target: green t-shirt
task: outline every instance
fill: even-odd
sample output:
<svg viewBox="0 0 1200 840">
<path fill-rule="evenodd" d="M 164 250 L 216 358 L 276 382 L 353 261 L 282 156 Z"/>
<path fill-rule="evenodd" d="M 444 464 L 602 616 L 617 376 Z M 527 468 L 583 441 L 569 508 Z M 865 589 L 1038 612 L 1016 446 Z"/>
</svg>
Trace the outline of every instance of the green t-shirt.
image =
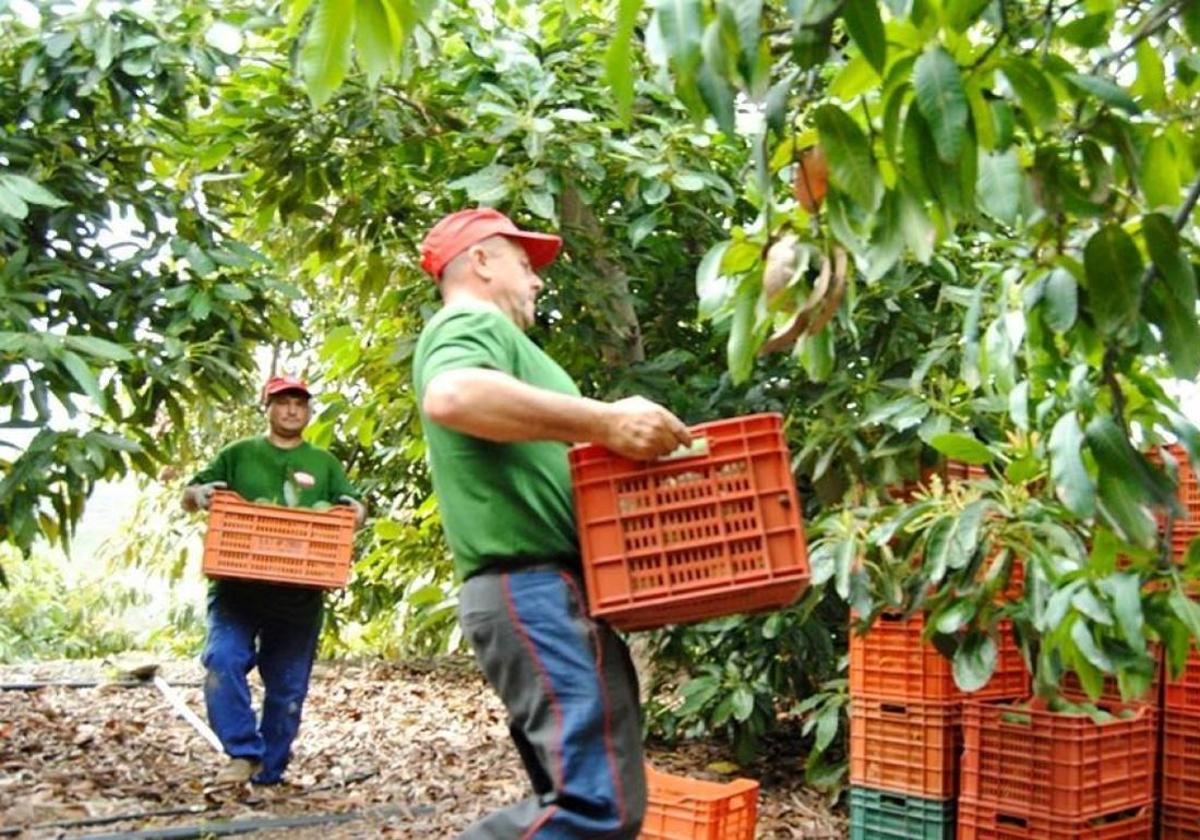
<svg viewBox="0 0 1200 840">
<path fill-rule="evenodd" d="M 328 452 L 304 441 L 294 448 L 286 449 L 274 445 L 264 436 L 256 436 L 233 442 L 220 451 L 215 459 L 192 479 L 193 484 L 222 481 L 246 500 L 252 502 L 265 501 L 276 504 L 285 504 L 284 484 L 298 473 L 306 474 L 313 479 L 312 487 L 305 487 L 298 481 L 291 482 L 298 492 L 296 506 L 311 507 L 319 502 L 335 503 L 343 494 L 358 498 L 359 494 L 349 482 L 339 461 Z"/>
<path fill-rule="evenodd" d="M 285 504 L 284 484 L 290 478 L 297 492 L 297 507 L 311 507 L 319 502 L 336 503 L 343 494 L 359 499 L 359 493 L 348 480 L 341 464 L 332 454 L 305 441 L 290 450 L 276 446 L 263 435 L 239 440 L 223 448 L 212 462 L 195 475 L 190 484 L 224 481 L 230 489 L 251 502 L 266 501 L 276 504 Z M 320 612 L 322 589 L 229 578 L 212 581 L 209 589 L 244 610 L 259 616 L 300 623 L 314 621 Z M 311 487 L 304 487 L 295 477 L 297 473 L 305 473 L 313 479 Z"/>
<path fill-rule="evenodd" d="M 555 441 L 496 443 L 463 434 L 434 423 L 422 415 L 434 490 L 439 502 L 445 534 L 454 556 L 456 574 L 463 580 L 489 566 L 555 560 L 577 566 L 579 553 L 566 444 Z M 532 386 L 576 397 L 580 393 L 568 374 L 497 308 L 481 302 L 444 307 L 427 323 L 417 343 L 414 362 L 414 379 L 419 402 L 423 399 L 427 384 L 439 373 L 461 368 L 486 368 L 504 372 Z"/>
</svg>

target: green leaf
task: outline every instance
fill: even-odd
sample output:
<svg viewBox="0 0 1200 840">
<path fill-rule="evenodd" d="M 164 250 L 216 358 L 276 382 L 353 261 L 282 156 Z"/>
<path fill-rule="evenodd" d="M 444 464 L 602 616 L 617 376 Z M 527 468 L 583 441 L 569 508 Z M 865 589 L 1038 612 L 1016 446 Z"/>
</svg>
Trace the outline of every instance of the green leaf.
<svg viewBox="0 0 1200 840">
<path fill-rule="evenodd" d="M 1093 621 L 1106 626 L 1111 626 L 1113 622 L 1113 617 L 1107 608 L 1088 587 L 1082 587 L 1074 594 L 1071 604 L 1079 612 L 1085 615 Z"/>
<path fill-rule="evenodd" d="M 490 164 L 474 174 L 462 177 L 449 182 L 446 187 L 453 190 L 466 190 L 469 200 L 486 205 L 497 203 L 508 196 L 508 178 L 510 167 L 500 164 Z"/>
<path fill-rule="evenodd" d="M 1127 643 L 1135 650 L 1145 650 L 1145 637 L 1143 631 L 1144 622 L 1141 602 L 1140 581 L 1137 575 L 1128 573 L 1113 573 L 1100 580 L 1098 584 L 1111 598 L 1120 630 Z"/>
<path fill-rule="evenodd" d="M 709 319 L 724 306 L 733 289 L 731 281 L 721 274 L 721 263 L 732 240 L 725 240 L 715 244 L 708 250 L 696 271 L 696 292 L 699 303 L 698 314 L 701 319 Z"/>
<path fill-rule="evenodd" d="M 821 332 L 814 336 L 808 335 L 802 336 L 797 345 L 797 350 L 801 364 L 810 380 L 817 383 L 826 381 L 832 373 L 836 359 L 832 326 L 826 326 Z"/>
<path fill-rule="evenodd" d="M 1074 274 L 1063 268 L 1055 268 L 1047 277 L 1042 298 L 1046 325 L 1056 332 L 1063 333 L 1070 329 L 1076 322 L 1078 305 L 1078 290 Z"/>
<path fill-rule="evenodd" d="M 1171 494 L 1169 481 L 1163 476 L 1160 487 L 1156 480 L 1157 472 L 1147 469 L 1124 433 L 1110 416 L 1103 414 L 1093 418 L 1086 429 L 1086 440 L 1100 470 L 1097 492 L 1100 509 L 1114 529 L 1129 543 L 1148 548 L 1154 543 L 1157 529 L 1149 510 L 1150 505 L 1164 502 L 1163 493 Z"/>
<path fill-rule="evenodd" d="M 100 388 L 98 380 L 93 370 L 81 357 L 70 351 L 63 351 L 59 359 L 74 380 L 99 409 L 103 410 L 106 405 L 106 401 L 103 393 Z"/>
<path fill-rule="evenodd" d="M 1162 343 L 1174 374 L 1181 379 L 1191 382 L 1200 372 L 1200 323 L 1196 319 L 1194 301 L 1191 307 L 1186 308 L 1180 304 L 1164 283 L 1152 283 L 1143 301 L 1143 310 L 1149 321 L 1160 329 Z"/>
<path fill-rule="evenodd" d="M 1011 226 L 1016 223 L 1020 209 L 1024 175 L 1021 169 L 1016 148 L 1011 148 L 1004 152 L 981 154 L 977 185 L 978 206 L 983 212 L 1002 224 Z"/>
<path fill-rule="evenodd" d="M 116 362 L 131 361 L 136 357 L 124 346 L 107 340 L 91 336 L 68 335 L 64 337 L 64 343 L 68 347 L 104 361 Z"/>
<path fill-rule="evenodd" d="M 1002 64 L 1001 69 L 1025 111 L 1036 127 L 1046 131 L 1054 122 L 1057 115 L 1057 105 L 1053 90 L 1043 72 L 1025 58 L 1007 58 Z"/>
<path fill-rule="evenodd" d="M 358 61 L 367 76 L 368 84 L 373 87 L 381 77 L 392 72 L 397 63 L 401 46 L 401 31 L 399 23 L 386 0 L 356 0 L 357 18 L 355 29 L 355 43 Z"/>
<path fill-rule="evenodd" d="M 753 334 L 755 323 L 755 312 L 758 296 L 758 286 L 744 280 L 739 285 L 736 292 L 736 301 L 727 348 L 727 364 L 732 380 L 736 383 L 741 383 L 748 379 L 753 368 L 755 353 Z"/>
<path fill-rule="evenodd" d="M 677 75 L 677 80 L 685 83 L 692 78 L 698 69 L 701 61 L 702 9 L 700 0 L 658 0 L 656 8 L 661 35 Z"/>
<path fill-rule="evenodd" d="M 824 707 L 819 714 L 817 721 L 813 748 L 817 753 L 825 750 L 832 742 L 837 733 L 839 726 L 839 710 L 836 705 L 830 704 Z"/>
<path fill-rule="evenodd" d="M 895 191 L 885 192 L 882 204 L 876 216 L 876 224 L 872 234 L 871 244 L 867 254 L 867 268 L 865 275 L 868 283 L 873 283 L 879 280 L 894 266 L 901 256 L 904 249 L 905 241 L 900 216 L 901 196 Z"/>
<path fill-rule="evenodd" d="M 1108 673 L 1113 672 L 1113 664 L 1111 660 L 1096 644 L 1089 625 L 1084 621 L 1077 619 L 1071 625 L 1070 637 L 1079 653 L 1085 658 L 1087 662 L 1099 670 Z"/>
<path fill-rule="evenodd" d="M 525 190 L 522 194 L 522 200 L 526 207 L 537 216 L 552 221 L 556 220 L 554 196 L 549 193 L 530 190 Z"/>
<path fill-rule="evenodd" d="M 709 62 L 705 61 L 696 79 L 696 84 L 705 105 L 716 120 L 722 132 L 731 137 L 736 136 L 736 92 L 725 78 L 713 69 Z M 694 189 L 701 189 L 704 185 L 701 180 Z"/>
<path fill-rule="evenodd" d="M 1138 71 L 1137 79 L 1132 89 L 1140 98 L 1145 106 L 1152 109 L 1158 108 L 1166 102 L 1165 72 L 1162 57 L 1150 40 L 1146 39 L 1138 44 L 1136 52 Z"/>
<path fill-rule="evenodd" d="M 634 67 L 632 49 L 635 25 L 642 6 L 642 0 L 620 0 L 615 31 L 605 54 L 605 78 L 612 90 L 618 113 L 627 125 L 631 119 L 634 90 Z"/>
<path fill-rule="evenodd" d="M 28 204 L 23 200 L 14 192 L 5 186 L 4 182 L 0 179 L 0 213 L 10 216 L 19 220 L 25 219 L 28 214 Z"/>
<path fill-rule="evenodd" d="M 1130 94 L 1118 85 L 1106 79 L 1092 75 L 1073 73 L 1068 73 L 1063 77 L 1077 89 L 1093 96 L 1106 104 L 1120 109 L 1132 114 L 1140 113 L 1140 109 Z"/>
<path fill-rule="evenodd" d="M 965 32 L 978 18 L 993 0 L 951 0 L 943 5 L 947 23 L 957 32 Z"/>
<path fill-rule="evenodd" d="M 1095 509 L 1095 486 L 1087 472 L 1081 454 L 1084 436 L 1075 412 L 1070 412 L 1060 417 L 1053 428 L 1049 441 L 1051 477 L 1057 498 L 1071 511 L 1082 518 L 1092 517 Z"/>
<path fill-rule="evenodd" d="M 357 3 L 353 0 L 318 0 L 301 52 L 301 67 L 308 94 L 314 105 L 319 107 L 326 103 L 344 79 L 350 65 L 351 49 L 351 36 L 354 30 Z"/>
<path fill-rule="evenodd" d="M 738 685 L 734 690 L 732 695 L 733 715 L 734 719 L 740 722 L 745 722 L 754 711 L 754 696 L 750 689 L 743 685 Z"/>
<path fill-rule="evenodd" d="M 929 405 L 913 394 L 904 394 L 877 407 L 864 416 L 860 423 L 864 428 L 886 422 L 898 431 L 904 431 L 918 424 L 929 412 Z"/>
<path fill-rule="evenodd" d="M 1098 47 L 1106 43 L 1108 35 L 1108 30 L 1111 20 L 1111 12 L 1100 12 L 1075 19 L 1058 30 L 1063 39 L 1077 46 L 1085 48 L 1093 48 Z"/>
<path fill-rule="evenodd" d="M 1179 204 L 1182 187 L 1178 163 L 1170 141 L 1164 136 L 1153 137 L 1147 144 L 1143 154 L 1138 180 L 1148 207 L 1153 208 L 1165 207 L 1173 208 Z"/>
<path fill-rule="evenodd" d="M 739 46 L 736 65 L 750 96 L 757 99 L 761 95 L 765 82 L 769 80 L 769 62 L 760 68 L 760 37 L 763 0 L 724 0 L 720 5 L 720 12 L 727 14 L 732 13 Z"/>
<path fill-rule="evenodd" d="M 1098 330 L 1110 335 L 1134 323 L 1137 317 L 1139 289 L 1143 267 L 1141 257 L 1133 240 L 1118 223 L 1110 223 L 1091 236 L 1085 248 L 1084 260 L 1088 284 L 1088 302 Z"/>
<path fill-rule="evenodd" d="M 1171 609 L 1186 627 L 1196 644 L 1200 646 L 1200 604 L 1192 600 L 1181 588 L 1176 587 L 1171 592 L 1168 599 Z"/>
<path fill-rule="evenodd" d="M 847 31 L 859 49 L 877 72 L 882 76 L 886 63 L 887 43 L 884 28 L 879 12 L 877 0 L 847 0 L 842 12 Z"/>
<path fill-rule="evenodd" d="M 1156 269 L 1177 303 L 1184 313 L 1193 313 L 1197 298 L 1197 283 L 1192 265 L 1184 253 L 1177 233 L 1171 220 L 1165 215 L 1154 213 L 1143 217 L 1142 228 L 1149 253 Z"/>
<path fill-rule="evenodd" d="M 969 634 L 955 654 L 952 668 L 955 682 L 959 689 L 965 692 L 973 692 L 985 686 L 990 680 L 995 670 L 998 652 L 995 644 L 989 636 L 978 631 Z"/>
<path fill-rule="evenodd" d="M 932 437 L 929 442 L 932 447 L 947 457 L 975 465 L 990 463 L 995 457 L 991 450 L 983 443 L 973 436 L 959 433 L 947 433 Z"/>
<path fill-rule="evenodd" d="M 814 117 L 821 139 L 821 146 L 826 155 L 831 183 L 844 194 L 866 209 L 873 210 L 879 202 L 880 180 L 866 136 L 855 122 L 840 108 L 834 105 L 825 105 L 818 109 Z"/>
<path fill-rule="evenodd" d="M 37 182 L 23 175 L 5 173 L 0 175 L 0 186 L 17 196 L 27 204 L 44 206 L 54 208 L 67 206 L 68 202 L 62 200 L 52 192 Z"/>
<path fill-rule="evenodd" d="M 958 161 L 968 123 L 969 109 L 958 66 L 954 59 L 944 48 L 938 46 L 924 52 L 916 62 L 914 72 L 914 83 L 917 105 L 930 126 L 940 159 L 948 163 Z"/>
<path fill-rule="evenodd" d="M 938 633 L 949 635 L 955 634 L 972 620 L 976 613 L 976 604 L 967 598 L 951 602 L 948 607 L 931 617 Z"/>
</svg>

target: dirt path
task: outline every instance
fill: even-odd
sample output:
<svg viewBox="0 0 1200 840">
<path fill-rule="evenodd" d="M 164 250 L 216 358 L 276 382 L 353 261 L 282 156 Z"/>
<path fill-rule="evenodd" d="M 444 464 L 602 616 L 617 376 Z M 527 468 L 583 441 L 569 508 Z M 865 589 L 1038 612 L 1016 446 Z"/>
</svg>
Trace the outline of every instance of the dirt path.
<svg viewBox="0 0 1200 840">
<path fill-rule="evenodd" d="M 205 787 L 224 760 L 175 713 L 153 686 L 51 687 L 0 691 L 0 837 L 33 838 L 95 836 L 155 827 L 190 826 L 208 821 L 310 817 L 334 813 L 367 815 L 340 824 L 262 831 L 256 835 L 304 840 L 377 837 L 426 839 L 451 837 L 483 813 L 526 795 L 526 784 L 504 722 L 503 710 L 470 662 L 451 660 L 428 666 L 354 665 L 341 663 L 317 666 L 286 787 L 228 792 Z M 761 782 L 758 838 L 838 838 L 844 836 L 844 821 L 830 814 L 821 797 L 802 787 L 802 762 L 774 761 L 736 771 Z M 714 772 L 708 765 L 729 759 L 717 746 L 700 743 L 669 750 L 651 744 L 650 759 L 660 770 L 725 782 L 733 776 Z M 0 666 L 0 684 L 64 680 L 104 680 L 100 662 Z M 203 716 L 199 666 L 192 662 L 164 662 L 162 673 L 194 711 Z M 163 811 L 179 813 L 87 825 L 60 824 Z"/>
</svg>

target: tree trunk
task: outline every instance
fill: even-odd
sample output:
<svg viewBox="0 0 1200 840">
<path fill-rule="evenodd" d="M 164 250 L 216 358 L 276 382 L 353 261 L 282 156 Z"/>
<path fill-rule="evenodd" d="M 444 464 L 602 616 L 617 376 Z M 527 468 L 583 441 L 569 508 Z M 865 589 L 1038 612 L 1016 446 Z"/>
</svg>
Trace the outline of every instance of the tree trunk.
<svg viewBox="0 0 1200 840">
<path fill-rule="evenodd" d="M 645 355 L 641 331 L 630 290 L 628 277 L 620 263 L 608 254 L 605 232 L 600 222 L 575 185 L 568 181 L 564 189 L 561 202 L 563 231 L 575 244 L 574 252 L 586 255 L 588 262 L 604 282 L 609 295 L 606 315 L 610 329 L 600 350 L 606 364 L 623 366 L 644 360 Z"/>
</svg>

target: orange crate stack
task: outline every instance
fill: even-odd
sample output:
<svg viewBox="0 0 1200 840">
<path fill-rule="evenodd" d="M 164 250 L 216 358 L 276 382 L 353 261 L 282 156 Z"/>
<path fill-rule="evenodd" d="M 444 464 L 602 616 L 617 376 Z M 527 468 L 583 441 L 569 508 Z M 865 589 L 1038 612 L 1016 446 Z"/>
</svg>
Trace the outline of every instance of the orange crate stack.
<svg viewBox="0 0 1200 840">
<path fill-rule="evenodd" d="M 354 511 L 345 506 L 316 510 L 246 502 L 234 492 L 218 490 L 213 494 L 201 568 L 205 575 L 215 578 L 236 578 L 324 588 L 338 588 L 346 585 L 352 558 L 355 523 Z"/>
<path fill-rule="evenodd" d="M 958 760 L 961 747 L 960 708 L 959 703 L 929 702 L 888 699 L 859 695 L 851 699 L 851 747 L 850 778 L 852 784 L 880 791 L 892 791 L 934 800 L 950 800 L 956 795 Z"/>
<path fill-rule="evenodd" d="M 750 779 L 736 779 L 728 783 L 718 783 L 691 779 L 660 772 L 647 765 L 646 770 L 648 794 L 646 813 L 639 839 L 644 840 L 754 840 L 756 824 L 759 784 Z"/>
<path fill-rule="evenodd" d="M 702 424 L 691 429 L 695 444 L 692 451 L 651 462 L 632 461 L 596 445 L 577 446 L 569 454 L 590 615 L 629 631 L 783 607 L 793 602 L 808 585 L 809 571 L 801 511 L 779 414 L 759 414 Z"/>
<path fill-rule="evenodd" d="M 866 635 L 850 632 L 850 690 L 852 698 L 863 695 L 894 700 L 907 700 L 923 702 L 956 702 L 971 697 L 1017 698 L 1029 693 L 1030 677 L 1012 632 L 1012 621 L 1001 621 L 996 670 L 988 684 L 976 692 L 968 694 L 960 690 L 954 681 L 952 662 L 922 638 L 926 618 L 920 614 L 906 617 L 902 614 L 885 612 L 880 614 Z"/>
<path fill-rule="evenodd" d="M 959 838 L 1039 837 L 1109 837 L 1105 833 L 1087 834 L 1089 830 L 1114 832 L 1116 838 L 1150 835 L 1121 833 L 1139 825 L 1142 812 L 1153 813 L 1157 750 L 1157 716 L 1152 705 L 1107 703 L 1100 707 L 1113 714 L 1113 719 L 1098 723 L 1086 714 L 1066 714 L 1032 707 L 1027 703 L 988 703 L 969 699 L 963 704 L 963 743 Z M 998 824 L 1026 824 L 1031 834 L 1006 834 L 988 821 L 993 819 Z M 974 813 L 976 825 L 969 824 Z"/>
<path fill-rule="evenodd" d="M 1164 706 L 1166 710 L 1176 709 L 1200 714 L 1200 653 L 1194 645 L 1191 650 L 1184 671 L 1177 680 L 1167 679 L 1164 696 Z"/>
</svg>

